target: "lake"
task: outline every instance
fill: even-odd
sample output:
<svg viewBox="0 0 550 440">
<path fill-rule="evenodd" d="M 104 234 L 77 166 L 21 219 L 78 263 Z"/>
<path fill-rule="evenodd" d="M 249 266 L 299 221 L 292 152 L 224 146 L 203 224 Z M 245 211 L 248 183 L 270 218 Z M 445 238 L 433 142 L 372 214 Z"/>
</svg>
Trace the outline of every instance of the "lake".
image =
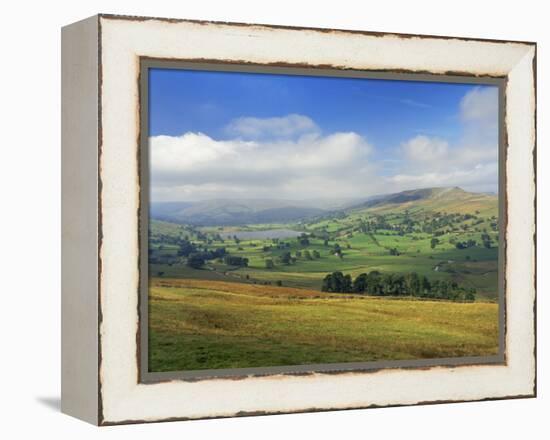
<svg viewBox="0 0 550 440">
<path fill-rule="evenodd" d="M 256 239 L 260 240 L 271 239 L 279 239 L 294 238 L 299 236 L 303 233 L 288 229 L 271 229 L 269 230 L 245 231 L 225 232 L 220 234 L 224 239 L 229 238 L 233 238 L 233 236 L 237 236 L 238 239 L 243 240 L 251 240 Z"/>
</svg>

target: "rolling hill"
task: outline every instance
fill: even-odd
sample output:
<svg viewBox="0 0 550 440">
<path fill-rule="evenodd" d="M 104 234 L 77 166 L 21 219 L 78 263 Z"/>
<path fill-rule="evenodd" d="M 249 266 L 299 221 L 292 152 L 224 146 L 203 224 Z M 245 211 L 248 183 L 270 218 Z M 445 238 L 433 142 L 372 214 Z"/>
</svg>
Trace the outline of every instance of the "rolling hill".
<svg viewBox="0 0 550 440">
<path fill-rule="evenodd" d="M 328 214 L 341 213 L 345 215 L 351 212 L 364 211 L 384 213 L 384 212 L 420 209 L 427 211 L 444 211 L 450 213 L 471 213 L 478 211 L 488 215 L 496 214 L 498 209 L 498 198 L 493 195 L 469 192 L 457 187 L 450 188 L 424 188 L 383 195 L 372 196 L 359 199 L 320 199 L 304 201 L 272 199 L 220 199 L 191 202 L 155 202 L 150 205 L 151 218 L 175 223 L 202 226 L 232 226 L 250 224 L 288 223 L 320 217 Z"/>
<path fill-rule="evenodd" d="M 498 210 L 498 196 L 489 194 L 469 192 L 457 187 L 434 187 L 403 191 L 398 193 L 376 196 L 362 203 L 349 208 L 349 210 L 363 210 L 382 213 L 392 211 L 396 212 L 415 209 L 417 210 L 421 209 L 427 211 L 444 211 L 448 213 L 457 213 L 466 214 L 478 211 L 487 215 L 496 215 Z"/>
<path fill-rule="evenodd" d="M 227 226 L 247 224 L 270 223 L 283 223 L 297 221 L 303 218 L 308 218 L 323 214 L 326 210 L 312 206 L 304 206 L 301 202 L 270 199 L 244 199 L 226 200 L 219 199 L 195 202 L 180 202 L 152 203 L 150 209 L 151 218 L 175 223 L 208 226 Z"/>
</svg>

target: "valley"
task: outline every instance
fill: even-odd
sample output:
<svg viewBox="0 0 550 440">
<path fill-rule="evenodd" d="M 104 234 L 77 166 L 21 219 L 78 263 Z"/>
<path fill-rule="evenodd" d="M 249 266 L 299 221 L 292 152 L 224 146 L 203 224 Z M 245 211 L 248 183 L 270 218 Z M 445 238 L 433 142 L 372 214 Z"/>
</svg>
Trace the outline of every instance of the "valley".
<svg viewBox="0 0 550 440">
<path fill-rule="evenodd" d="M 187 222 L 188 213 L 178 214 L 181 205 L 169 207 L 171 219 L 151 217 L 149 236 L 149 354 L 151 371 L 165 371 L 407 359 L 494 355 L 498 353 L 498 266 L 499 244 L 498 198 L 493 195 L 466 192 L 459 188 L 430 188 L 347 202 L 337 208 L 315 208 L 315 213 L 296 219 L 297 212 L 280 202 L 240 202 L 232 211 L 230 224 L 218 224 L 230 203 L 194 204 L 201 222 Z M 264 222 L 236 224 L 239 209 L 248 213 L 242 218 L 263 218 Z M 278 213 L 270 217 L 265 211 L 279 204 Z M 282 222 L 279 208 L 293 219 Z"/>
<path fill-rule="evenodd" d="M 403 276 L 413 272 L 425 277 L 431 282 L 444 281 L 455 282 L 464 289 L 474 290 L 478 300 L 492 301 L 497 299 L 498 270 L 498 214 L 497 197 L 483 194 L 469 193 L 457 188 L 410 191 L 372 200 L 358 205 L 287 223 L 267 223 L 221 226 L 199 226 L 152 219 L 150 230 L 150 276 L 157 277 L 200 278 L 269 285 L 275 283 L 285 286 L 320 290 L 325 276 L 329 273 L 339 271 L 352 277 L 375 271 Z M 190 256 L 196 259 L 190 262 Z M 235 257 L 231 262 L 229 256 Z"/>
</svg>

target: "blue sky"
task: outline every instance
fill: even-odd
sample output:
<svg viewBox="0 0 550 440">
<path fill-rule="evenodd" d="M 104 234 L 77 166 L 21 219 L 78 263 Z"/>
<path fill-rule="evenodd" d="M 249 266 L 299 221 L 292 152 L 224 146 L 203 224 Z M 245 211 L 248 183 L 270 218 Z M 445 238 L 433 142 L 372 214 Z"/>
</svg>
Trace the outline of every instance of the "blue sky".
<svg viewBox="0 0 550 440">
<path fill-rule="evenodd" d="M 329 187 L 333 197 L 355 197 L 418 187 L 455 185 L 478 191 L 496 191 L 498 177 L 496 173 L 498 118 L 498 95 L 496 87 L 465 84 L 244 73 L 214 72 L 168 69 L 151 69 L 149 79 L 149 127 L 151 142 L 152 199 L 167 200 L 231 197 L 265 197 L 268 193 L 280 197 L 305 198 L 322 196 Z M 355 172 L 343 183 L 341 170 L 350 169 Z M 319 145 L 328 163 L 315 156 L 315 147 Z M 275 165 L 270 169 L 268 152 Z M 249 168 L 242 165 L 242 160 L 249 162 Z M 275 179 L 270 173 L 284 176 Z"/>
</svg>

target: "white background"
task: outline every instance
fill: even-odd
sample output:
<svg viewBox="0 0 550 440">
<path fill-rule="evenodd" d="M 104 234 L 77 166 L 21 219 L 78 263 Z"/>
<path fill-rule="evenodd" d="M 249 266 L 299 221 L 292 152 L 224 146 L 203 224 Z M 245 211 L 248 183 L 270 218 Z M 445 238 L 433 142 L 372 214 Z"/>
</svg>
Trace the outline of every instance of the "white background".
<svg viewBox="0 0 550 440">
<path fill-rule="evenodd" d="M 546 320 L 549 256 L 547 227 L 549 220 L 548 191 L 549 177 L 548 130 L 543 123 L 549 102 L 550 68 L 546 50 L 550 43 L 545 2 L 525 0 L 507 4 L 501 1 L 363 1 L 304 2 L 279 0 L 270 2 L 235 0 L 218 1 L 202 0 L 194 2 L 151 0 L 75 2 L 61 1 L 55 2 L 18 0 L 3 3 L 0 18 L 2 66 L 0 70 L 0 138 L 1 264 L 0 339 L 2 348 L 0 360 L 0 438 L 72 436 L 80 438 L 131 436 L 136 439 L 166 436 L 185 438 L 264 438 L 268 439 L 398 437 L 446 440 L 470 438 L 546 438 L 550 435 L 548 385 L 548 324 Z M 538 336 L 538 398 L 534 399 L 352 411 L 96 428 L 59 413 L 60 356 L 60 27 L 99 12 L 138 15 L 411 33 L 533 41 L 538 41 L 538 181 L 539 201 L 538 224 Z"/>
</svg>

